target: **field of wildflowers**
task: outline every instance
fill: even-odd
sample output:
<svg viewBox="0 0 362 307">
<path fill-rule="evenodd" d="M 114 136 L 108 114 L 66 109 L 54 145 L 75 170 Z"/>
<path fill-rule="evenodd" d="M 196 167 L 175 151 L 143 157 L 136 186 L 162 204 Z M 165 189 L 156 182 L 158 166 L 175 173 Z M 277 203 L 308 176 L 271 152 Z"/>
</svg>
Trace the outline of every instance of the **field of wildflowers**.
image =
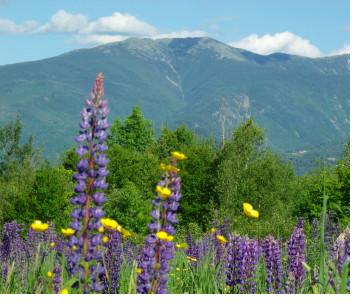
<svg viewBox="0 0 362 307">
<path fill-rule="evenodd" d="M 30 226 L 15 222 L 5 223 L 1 232 L 0 253 L 0 293 L 96 293 L 115 294 L 122 293 L 137 294 L 193 293 L 204 294 L 247 294 L 263 293 L 282 294 L 305 293 L 349 293 L 349 274 L 350 236 L 349 227 L 336 233 L 326 227 L 328 196 L 324 195 L 321 218 L 313 223 L 313 238 L 308 241 L 305 232 L 304 219 L 299 219 L 288 240 L 284 241 L 269 235 L 264 238 L 254 238 L 232 231 L 227 219 L 221 225 L 215 221 L 211 229 L 201 237 L 195 239 L 190 232 L 184 236 L 176 233 L 177 211 L 182 205 L 182 171 L 179 162 L 188 159 L 187 153 L 171 151 L 168 163 L 161 163 L 162 176 L 156 186 L 150 214 L 152 219 L 148 226 L 148 235 L 141 243 L 134 239 L 134 233 L 124 227 L 117 221 L 108 217 L 103 207 L 107 200 L 104 193 L 108 186 L 106 179 L 109 174 L 107 167 L 109 160 L 107 156 L 108 103 L 104 98 L 104 75 L 98 74 L 92 92 L 81 113 L 80 132 L 76 138 L 77 170 L 73 177 L 76 182 L 73 195 L 70 201 L 73 206 L 70 225 L 59 232 L 51 221 L 35 220 Z M 251 203 L 243 202 L 244 219 L 258 219 L 263 213 L 255 209 Z"/>
</svg>

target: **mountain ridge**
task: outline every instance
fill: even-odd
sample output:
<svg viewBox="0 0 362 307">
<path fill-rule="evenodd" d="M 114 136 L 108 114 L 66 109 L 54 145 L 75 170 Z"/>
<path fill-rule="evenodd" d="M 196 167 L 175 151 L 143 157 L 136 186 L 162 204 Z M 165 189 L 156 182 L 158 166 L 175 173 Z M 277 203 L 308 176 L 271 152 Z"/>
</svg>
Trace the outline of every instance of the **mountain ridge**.
<svg viewBox="0 0 362 307">
<path fill-rule="evenodd" d="M 139 105 L 147 118 L 153 119 L 156 129 L 167 122 L 172 128 L 184 123 L 203 136 L 212 134 L 219 140 L 224 129 L 226 138 L 230 136 L 233 128 L 251 116 L 265 129 L 268 142 L 272 147 L 282 152 L 290 152 L 295 149 L 314 146 L 321 143 L 346 139 L 349 131 L 349 55 L 310 58 L 280 53 L 261 55 L 231 46 L 210 38 L 146 39 L 131 38 L 123 41 L 90 48 L 79 49 L 46 59 L 0 66 L 0 89 L 3 94 L 0 98 L 0 125 L 18 115 L 23 119 L 27 134 L 34 134 L 39 144 L 46 144 L 45 155 L 52 160 L 65 149 L 72 145 L 72 135 L 76 133 L 80 110 L 97 72 L 102 71 L 105 75 L 106 95 L 110 102 L 112 120 L 116 116 L 125 117 L 135 104 Z M 54 140 L 49 139 L 50 134 Z"/>
</svg>

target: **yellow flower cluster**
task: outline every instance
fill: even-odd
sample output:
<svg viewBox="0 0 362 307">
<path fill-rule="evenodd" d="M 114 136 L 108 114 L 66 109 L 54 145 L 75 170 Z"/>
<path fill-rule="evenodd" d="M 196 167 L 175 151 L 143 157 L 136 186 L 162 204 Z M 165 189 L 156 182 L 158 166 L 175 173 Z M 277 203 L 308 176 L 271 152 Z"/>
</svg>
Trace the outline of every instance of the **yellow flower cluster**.
<svg viewBox="0 0 362 307">
<path fill-rule="evenodd" d="M 213 227 L 210 229 L 210 233 L 215 233 L 216 231 L 217 230 Z"/>
<path fill-rule="evenodd" d="M 67 229 L 62 228 L 61 231 L 63 235 L 68 237 L 73 235 L 75 234 L 75 230 L 71 228 L 67 228 Z"/>
<path fill-rule="evenodd" d="M 167 171 L 176 172 L 176 173 L 180 171 L 180 169 L 172 165 L 168 164 L 161 163 L 160 165 L 160 169 L 164 171 Z"/>
<path fill-rule="evenodd" d="M 123 237 L 123 238 L 127 238 L 132 236 L 132 233 L 121 226 L 120 225 L 117 227 L 117 231 L 121 233 Z"/>
<path fill-rule="evenodd" d="M 172 158 L 173 158 L 180 161 L 183 160 L 187 159 L 187 156 L 184 154 L 180 152 L 176 151 L 172 152 L 171 153 Z"/>
<path fill-rule="evenodd" d="M 36 232 L 43 232 L 47 230 L 49 226 L 47 223 L 43 223 L 39 220 L 35 220 L 31 225 L 31 228 Z"/>
<path fill-rule="evenodd" d="M 192 262 L 197 262 L 197 258 L 192 258 L 194 257 L 187 256 L 187 259 Z"/>
<path fill-rule="evenodd" d="M 165 187 L 157 186 L 156 189 L 156 191 L 161 198 L 166 199 L 170 197 L 171 195 L 171 190 L 169 188 Z"/>
<path fill-rule="evenodd" d="M 216 239 L 222 244 L 224 244 L 228 242 L 226 238 L 224 236 L 220 235 L 216 235 Z"/>
<path fill-rule="evenodd" d="M 243 203 L 243 211 L 246 216 L 250 218 L 255 218 L 255 219 L 259 218 L 259 213 L 258 211 L 253 209 L 252 205 L 248 203 Z"/>
<path fill-rule="evenodd" d="M 112 219 L 108 218 L 102 218 L 100 221 L 102 225 L 106 228 L 110 230 L 115 230 L 119 226 L 118 222 Z"/>
<path fill-rule="evenodd" d="M 160 231 L 156 233 L 156 237 L 161 240 L 166 241 L 172 241 L 174 237 L 173 236 L 168 234 L 168 233 L 164 231 Z"/>
</svg>

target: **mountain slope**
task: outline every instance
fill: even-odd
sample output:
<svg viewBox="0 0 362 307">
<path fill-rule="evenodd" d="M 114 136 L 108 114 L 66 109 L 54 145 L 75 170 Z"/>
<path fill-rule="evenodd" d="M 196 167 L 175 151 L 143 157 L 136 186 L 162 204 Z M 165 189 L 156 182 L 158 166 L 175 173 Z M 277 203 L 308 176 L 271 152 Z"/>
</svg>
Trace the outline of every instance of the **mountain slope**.
<svg viewBox="0 0 362 307">
<path fill-rule="evenodd" d="M 19 114 L 23 120 L 26 133 L 35 135 L 35 140 L 44 145 L 45 156 L 53 159 L 65 149 L 74 144 L 72 136 L 76 133 L 80 110 L 96 74 L 101 70 L 105 76 L 106 95 L 110 103 L 111 119 L 117 116 L 123 117 L 129 114 L 134 104 L 139 104 L 146 117 L 153 120 L 156 128 L 166 123 L 172 127 L 185 123 L 199 133 L 205 135 L 213 134 L 218 138 L 229 136 L 233 128 L 243 120 L 251 116 L 265 129 L 270 146 L 283 152 L 303 149 L 330 142 L 343 141 L 349 133 L 349 55 L 313 59 L 283 54 L 263 56 L 229 46 L 210 38 L 152 39 L 129 39 L 122 42 L 103 45 L 95 48 L 78 50 L 55 57 L 39 61 L 0 66 L 0 125 Z"/>
</svg>

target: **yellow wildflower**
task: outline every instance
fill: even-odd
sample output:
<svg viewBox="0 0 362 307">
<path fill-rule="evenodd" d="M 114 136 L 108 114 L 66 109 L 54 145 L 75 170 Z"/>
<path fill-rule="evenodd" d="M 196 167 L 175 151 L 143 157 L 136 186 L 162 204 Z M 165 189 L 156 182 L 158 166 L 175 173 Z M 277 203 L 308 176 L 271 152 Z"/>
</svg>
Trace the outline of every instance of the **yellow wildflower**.
<svg viewBox="0 0 362 307">
<path fill-rule="evenodd" d="M 187 159 L 186 155 L 180 152 L 174 151 L 175 152 L 171 152 L 171 155 L 174 159 L 179 160 L 183 160 Z"/>
<path fill-rule="evenodd" d="M 160 240 L 167 241 L 172 241 L 174 237 L 171 235 L 170 235 L 164 231 L 160 231 L 156 233 L 156 237 L 160 239 Z"/>
<path fill-rule="evenodd" d="M 102 239 L 103 244 L 104 243 L 108 243 L 109 241 L 109 237 L 107 236 L 103 236 Z"/>
<path fill-rule="evenodd" d="M 192 258 L 194 257 L 187 256 L 187 259 L 192 262 L 197 262 L 197 258 Z"/>
<path fill-rule="evenodd" d="M 75 245 L 73 245 L 72 248 L 73 251 L 75 251 L 79 248 Z"/>
<path fill-rule="evenodd" d="M 60 292 L 60 294 L 69 294 L 69 291 L 66 289 L 62 289 Z"/>
<path fill-rule="evenodd" d="M 161 198 L 166 199 L 170 197 L 171 195 L 171 190 L 166 187 L 157 186 L 156 189 L 156 191 Z"/>
<path fill-rule="evenodd" d="M 228 242 L 226 238 L 224 236 L 220 235 L 216 235 L 216 239 L 222 244 L 224 244 Z"/>
<path fill-rule="evenodd" d="M 47 272 L 47 277 L 50 278 L 54 277 L 53 276 L 53 273 L 50 271 Z"/>
<path fill-rule="evenodd" d="M 136 268 L 136 272 L 138 275 L 142 273 L 142 268 Z"/>
<path fill-rule="evenodd" d="M 50 246 L 51 248 L 55 247 L 56 243 L 54 242 L 50 242 Z"/>
<path fill-rule="evenodd" d="M 104 233 L 105 229 L 103 226 L 100 226 L 98 229 L 99 234 L 100 233 Z"/>
<path fill-rule="evenodd" d="M 217 230 L 213 227 L 210 229 L 210 233 L 215 233 L 216 231 Z"/>
<path fill-rule="evenodd" d="M 249 203 L 245 203 L 247 202 L 243 203 L 243 208 L 245 214 L 246 211 L 253 210 L 253 208 L 251 204 Z"/>
<path fill-rule="evenodd" d="M 100 221 L 103 226 L 108 229 L 112 230 L 116 229 L 119 225 L 118 222 L 112 219 L 108 218 L 102 218 Z"/>
<path fill-rule="evenodd" d="M 259 218 L 259 213 L 258 211 L 253 209 L 252 205 L 248 203 L 243 203 L 243 208 L 244 214 L 248 217 L 253 218 L 257 218 L 255 219 Z"/>
<path fill-rule="evenodd" d="M 64 229 L 62 228 L 61 230 L 62 234 L 66 236 L 70 236 L 74 235 L 75 231 L 74 229 L 70 228 Z"/>
<path fill-rule="evenodd" d="M 122 234 L 124 238 L 131 237 L 132 236 L 131 232 L 127 230 L 122 228 L 121 233 Z"/>
<path fill-rule="evenodd" d="M 172 166 L 170 164 L 160 163 L 160 169 L 164 171 L 170 171 Z"/>
<path fill-rule="evenodd" d="M 180 169 L 174 166 L 171 166 L 170 170 L 171 172 L 175 172 L 176 173 L 180 171 Z"/>
<path fill-rule="evenodd" d="M 188 248 L 188 244 L 186 243 L 179 243 L 175 245 L 177 249 L 178 248 L 180 249 L 184 249 Z"/>
<path fill-rule="evenodd" d="M 43 223 L 39 220 L 35 220 L 31 225 L 31 227 L 34 231 L 39 232 L 43 232 L 47 230 L 49 226 L 47 223 Z"/>
</svg>

